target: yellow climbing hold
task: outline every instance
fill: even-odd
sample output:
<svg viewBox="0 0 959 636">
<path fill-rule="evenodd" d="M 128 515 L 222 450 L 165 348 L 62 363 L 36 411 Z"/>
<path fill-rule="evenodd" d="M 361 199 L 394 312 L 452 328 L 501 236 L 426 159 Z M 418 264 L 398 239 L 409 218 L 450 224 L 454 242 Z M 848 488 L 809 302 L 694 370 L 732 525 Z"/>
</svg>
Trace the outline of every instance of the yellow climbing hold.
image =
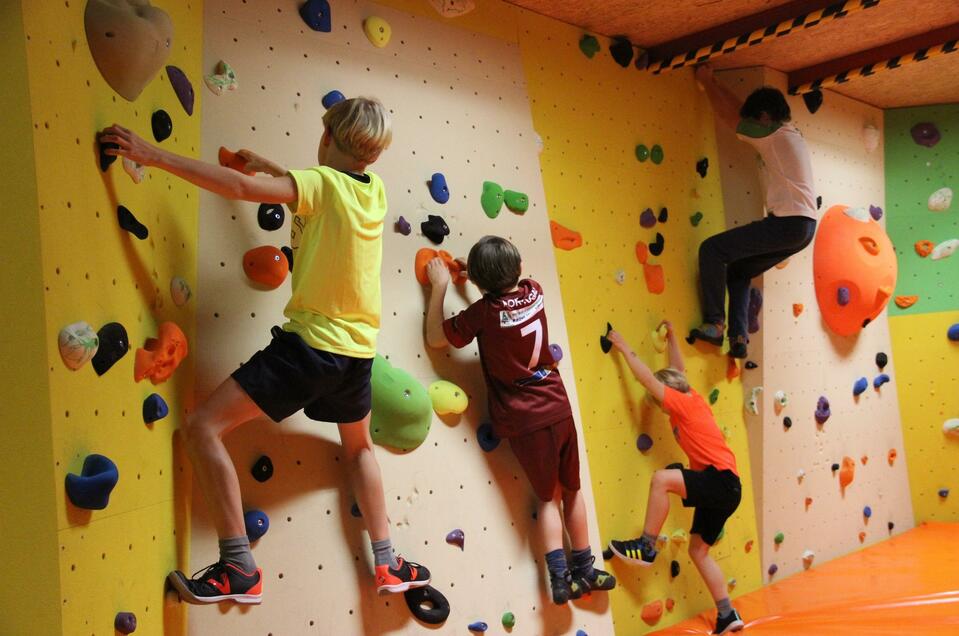
<svg viewBox="0 0 959 636">
<path fill-rule="evenodd" d="M 682 545 L 686 543 L 688 539 L 687 532 L 683 529 L 678 529 L 672 533 L 671 537 L 671 541 L 677 545 Z"/>
<path fill-rule="evenodd" d="M 661 353 L 665 351 L 667 346 L 667 328 L 665 324 L 662 324 L 657 330 L 652 331 L 652 339 L 653 345 L 657 352 Z"/>
<path fill-rule="evenodd" d="M 460 414 L 464 412 L 468 405 L 468 398 L 465 391 L 453 383 L 443 380 L 439 380 L 430 385 L 428 391 L 434 410 L 438 415 L 453 414 Z"/>
<path fill-rule="evenodd" d="M 390 40 L 391 34 L 391 27 L 384 19 L 376 16 L 370 16 L 364 20 L 363 25 L 366 36 L 373 45 L 379 48 L 386 47 Z"/>
</svg>

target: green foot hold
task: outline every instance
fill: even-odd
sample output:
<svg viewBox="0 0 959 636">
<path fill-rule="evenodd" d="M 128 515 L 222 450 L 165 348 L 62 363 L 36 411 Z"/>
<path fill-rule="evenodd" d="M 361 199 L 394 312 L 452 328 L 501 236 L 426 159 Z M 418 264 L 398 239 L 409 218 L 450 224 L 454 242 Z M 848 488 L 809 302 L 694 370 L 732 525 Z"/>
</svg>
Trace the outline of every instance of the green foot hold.
<svg viewBox="0 0 959 636">
<path fill-rule="evenodd" d="M 502 623 L 505 629 L 510 629 L 515 626 L 516 620 L 514 614 L 511 612 L 505 612 L 502 617 Z"/>
<path fill-rule="evenodd" d="M 600 49 L 599 43 L 596 37 L 585 33 L 579 42 L 579 48 L 585 56 L 591 59 Z"/>
<path fill-rule="evenodd" d="M 661 164 L 664 159 L 664 151 L 660 145 L 657 144 L 652 147 L 650 154 L 650 157 L 654 164 Z"/>
<path fill-rule="evenodd" d="M 481 204 L 484 211 L 489 218 L 496 218 L 500 211 L 504 201 L 504 190 L 499 184 L 489 181 L 483 181 L 483 192 L 481 196 Z"/>
<path fill-rule="evenodd" d="M 703 212 L 698 211 L 690 217 L 690 222 L 693 227 L 697 227 L 703 218 Z"/>
<path fill-rule="evenodd" d="M 518 213 L 523 213 L 528 210 L 529 204 L 528 196 L 523 193 L 510 190 L 506 190 L 503 194 L 504 201 L 507 208 L 512 211 Z"/>
<path fill-rule="evenodd" d="M 719 389 L 713 389 L 710 393 L 708 397 L 709 397 L 709 402 L 711 405 L 715 404 L 718 399 L 719 395 Z"/>
<path fill-rule="evenodd" d="M 647 146 L 643 144 L 636 145 L 635 152 L 636 158 L 641 162 L 645 162 L 649 158 L 650 152 Z"/>
<path fill-rule="evenodd" d="M 417 448 L 425 440 L 430 429 L 432 418 L 432 404 L 427 390 L 406 371 L 394 367 L 383 356 L 375 355 L 371 375 L 372 399 L 372 413 L 370 427 L 371 437 L 374 443 L 403 450 L 411 450 Z"/>
</svg>

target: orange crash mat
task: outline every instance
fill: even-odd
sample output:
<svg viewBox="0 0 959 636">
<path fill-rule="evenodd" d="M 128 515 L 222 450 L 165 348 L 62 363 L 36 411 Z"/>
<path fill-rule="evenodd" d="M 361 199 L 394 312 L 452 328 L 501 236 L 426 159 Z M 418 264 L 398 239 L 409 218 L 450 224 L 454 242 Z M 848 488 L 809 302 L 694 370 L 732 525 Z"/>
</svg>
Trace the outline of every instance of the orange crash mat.
<svg viewBox="0 0 959 636">
<path fill-rule="evenodd" d="M 746 624 L 743 634 L 795 635 L 802 634 L 829 635 L 889 634 L 906 635 L 959 635 L 959 524 L 925 523 L 918 527 L 870 547 L 810 569 L 735 599 L 734 604 Z M 655 633 L 661 635 L 709 634 L 715 618 L 715 608 L 696 617 Z"/>
</svg>

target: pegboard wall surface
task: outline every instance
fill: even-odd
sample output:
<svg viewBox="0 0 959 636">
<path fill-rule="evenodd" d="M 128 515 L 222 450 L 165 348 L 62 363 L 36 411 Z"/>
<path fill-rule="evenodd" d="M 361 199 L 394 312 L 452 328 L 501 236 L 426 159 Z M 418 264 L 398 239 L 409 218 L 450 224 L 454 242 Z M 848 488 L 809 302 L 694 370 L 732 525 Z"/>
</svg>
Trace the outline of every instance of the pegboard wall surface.
<svg viewBox="0 0 959 636">
<path fill-rule="evenodd" d="M 419 12 L 419 2 L 390 8 L 365 2 L 335 2 L 332 33 L 314 33 L 303 24 L 292 1 L 257 2 L 221 0 L 206 2 L 204 73 L 224 59 L 237 71 L 239 90 L 205 100 L 202 156 L 214 162 L 218 147 L 249 148 L 290 167 L 315 166 L 322 114 L 321 97 L 330 90 L 377 97 L 393 112 L 394 143 L 370 169 L 384 178 L 390 208 L 385 223 L 382 276 L 383 308 L 378 351 L 426 385 L 442 377 L 465 388 L 472 402 L 462 417 L 435 418 L 424 445 L 404 455 L 377 447 L 396 550 L 430 567 L 434 586 L 449 599 L 453 611 L 440 633 L 457 632 L 482 619 L 496 632 L 503 612 L 516 614 L 515 634 L 613 633 L 604 594 L 557 609 L 549 599 L 532 493 L 506 443 L 487 455 L 479 448 L 474 430 L 486 416 L 485 395 L 476 347 L 437 353 L 428 351 L 422 337 L 426 295 L 413 276 L 414 255 L 421 247 L 434 247 L 418 230 L 427 213 L 443 215 L 452 231 L 440 247 L 461 256 L 484 234 L 504 235 L 516 243 L 524 258 L 524 275 L 536 278 L 545 290 L 551 340 L 568 352 L 561 365 L 574 410 L 578 411 L 558 278 L 554 265 L 536 144 L 518 44 L 441 23 Z M 279 425 L 259 420 L 239 428 L 225 439 L 240 476 L 245 508 L 261 508 L 271 517 L 271 528 L 253 551 L 265 575 L 263 605 L 250 608 L 200 609 L 190 614 L 191 633 L 358 634 L 423 633 L 400 596 L 378 597 L 374 591 L 370 550 L 362 520 L 351 516 L 353 500 L 346 478 L 335 427 L 295 415 Z M 198 376 L 198 394 L 205 395 L 268 340 L 270 327 L 283 322 L 282 310 L 289 297 L 289 282 L 273 292 L 255 290 L 246 282 L 241 265 L 242 253 L 255 246 L 288 244 L 291 217 L 273 234 L 258 228 L 255 204 L 230 202 L 204 193 L 201 197 Z M 487 218 L 479 203 L 484 179 L 529 194 L 530 210 L 521 216 L 504 209 L 496 219 Z M 194 569 L 207 565 L 216 554 L 216 538 L 202 501 L 196 498 L 191 539 Z M 378 50 L 364 37 L 362 21 L 373 14 L 387 19 L 393 31 L 389 46 Z M 452 197 L 444 206 L 431 201 L 426 182 L 435 171 L 445 173 Z M 252 480 L 250 468 L 261 454 L 270 455 L 276 471 L 264 484 Z M 458 311 L 480 296 L 473 287 L 463 296 L 451 287 L 446 310 Z M 445 534 L 457 527 L 465 531 L 465 551 L 444 543 Z M 392 226 L 401 214 L 413 224 L 414 234 L 403 237 Z M 593 509 L 587 462 L 583 461 L 584 496 Z M 594 551 L 600 551 L 599 536 L 590 512 Z M 503 6 L 500 18 L 518 13 Z"/>
<path fill-rule="evenodd" d="M 163 579 L 177 565 L 177 526 L 186 534 L 187 491 L 176 492 L 183 466 L 172 436 L 193 395 L 192 353 L 169 382 L 158 386 L 133 380 L 134 349 L 157 334 L 157 324 L 168 319 L 177 323 L 194 345 L 194 301 L 177 308 L 170 296 L 170 278 L 181 275 L 195 289 L 197 190 L 167 174 L 149 170 L 142 184 L 135 185 L 117 160 L 104 175 L 98 167 L 95 132 L 116 121 L 151 139 L 151 113 L 163 107 L 173 119 L 173 134 L 163 145 L 186 155 L 198 154 L 200 110 L 187 117 L 162 70 L 135 102 L 126 102 L 105 83 L 92 60 L 84 29 L 85 2 L 22 3 L 29 73 L 46 320 L 42 323 L 52 419 L 52 464 L 57 514 L 60 606 L 64 634 L 112 634 L 116 611 L 135 611 L 143 633 L 178 633 L 184 626 L 181 606 L 163 604 Z M 84 319 L 98 329 L 107 322 L 119 322 L 126 328 L 132 349 L 101 378 L 89 364 L 74 373 L 59 360 L 57 334 L 64 325 Z M 105 511 L 75 509 L 67 500 L 63 486 L 66 473 L 78 473 L 88 453 L 105 454 L 115 462 L 121 476 Z M 202 2 L 158 3 L 175 25 L 169 63 L 181 67 L 196 83 L 199 79 Z M 151 230 L 143 242 L 117 227 L 116 205 L 125 205 Z M 143 399 L 155 391 L 170 405 L 170 416 L 145 427 L 141 414 Z"/>
<path fill-rule="evenodd" d="M 886 112 L 886 189 L 889 217 L 888 228 L 899 258 L 899 277 L 895 295 L 916 295 L 920 297 L 913 306 L 903 309 L 891 303 L 890 316 L 910 315 L 959 309 L 959 291 L 955 282 L 959 272 L 959 259 L 954 257 L 937 260 L 920 257 L 914 247 L 916 241 L 925 240 L 937 245 L 946 240 L 959 238 L 959 200 L 955 199 L 948 211 L 936 212 L 928 209 L 928 198 L 935 191 L 946 186 L 959 193 L 959 103 L 928 107 L 895 109 Z M 940 130 L 941 140 L 931 148 L 919 145 L 913 141 L 910 131 L 913 125 L 931 121 Z"/>
</svg>

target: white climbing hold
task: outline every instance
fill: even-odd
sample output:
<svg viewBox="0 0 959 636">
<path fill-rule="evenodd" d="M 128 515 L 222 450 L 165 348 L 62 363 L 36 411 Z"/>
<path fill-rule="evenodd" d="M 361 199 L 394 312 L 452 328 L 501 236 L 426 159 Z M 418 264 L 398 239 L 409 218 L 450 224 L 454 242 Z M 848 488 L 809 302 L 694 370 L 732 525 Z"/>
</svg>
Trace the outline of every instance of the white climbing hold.
<svg viewBox="0 0 959 636">
<path fill-rule="evenodd" d="M 808 549 L 803 552 L 802 557 L 804 568 L 808 569 L 812 564 L 815 557 L 815 553 L 811 550 Z"/>
<path fill-rule="evenodd" d="M 959 418 L 954 418 L 945 421 L 943 425 L 943 433 L 948 436 L 951 437 L 959 438 Z"/>
<path fill-rule="evenodd" d="M 930 195 L 928 199 L 928 209 L 932 211 L 945 211 L 950 208 L 953 196 L 953 191 L 947 187 L 938 189 Z"/>
<path fill-rule="evenodd" d="M 751 391 L 750 398 L 746 401 L 745 407 L 748 412 L 754 415 L 759 415 L 759 394 L 763 391 L 762 387 L 754 387 Z"/>
<path fill-rule="evenodd" d="M 188 302 L 192 295 L 191 287 L 183 278 L 176 276 L 171 279 L 170 290 L 171 296 L 176 306 L 182 306 Z"/>
<path fill-rule="evenodd" d="M 141 164 L 131 160 L 127 157 L 123 157 L 122 160 L 123 169 L 131 178 L 135 184 L 141 183 L 145 175 L 145 167 Z"/>
<path fill-rule="evenodd" d="M 946 258 L 953 255 L 959 247 L 959 239 L 949 239 L 936 245 L 930 255 L 931 260 L 938 260 Z"/>
<path fill-rule="evenodd" d="M 797 479 L 800 483 L 804 478 L 805 476 L 805 472 L 804 469 L 800 468 L 797 472 Z"/>
<path fill-rule="evenodd" d="M 872 220 L 868 207 L 849 207 L 845 212 L 846 215 L 858 221 L 865 222 Z"/>
<path fill-rule="evenodd" d="M 862 138 L 864 147 L 868 153 L 874 152 L 878 147 L 880 142 L 881 136 L 879 129 L 875 125 L 869 124 L 864 124 L 862 131 Z"/>
<path fill-rule="evenodd" d="M 222 95 L 225 90 L 235 91 L 238 87 L 237 77 L 234 71 L 225 61 L 221 60 L 217 65 L 213 74 L 204 77 L 205 85 L 216 95 Z"/>
<path fill-rule="evenodd" d="M 622 285 L 625 283 L 626 275 L 625 271 L 622 269 L 618 269 L 615 275 L 615 279 L 618 284 Z"/>
<path fill-rule="evenodd" d="M 429 0 L 430 3 L 441 16 L 448 18 L 458 17 L 470 12 L 475 8 L 475 0 Z"/>
<path fill-rule="evenodd" d="M 788 403 L 788 398 L 786 394 L 783 390 L 779 390 L 774 394 L 775 404 L 777 415 Z"/>
</svg>

